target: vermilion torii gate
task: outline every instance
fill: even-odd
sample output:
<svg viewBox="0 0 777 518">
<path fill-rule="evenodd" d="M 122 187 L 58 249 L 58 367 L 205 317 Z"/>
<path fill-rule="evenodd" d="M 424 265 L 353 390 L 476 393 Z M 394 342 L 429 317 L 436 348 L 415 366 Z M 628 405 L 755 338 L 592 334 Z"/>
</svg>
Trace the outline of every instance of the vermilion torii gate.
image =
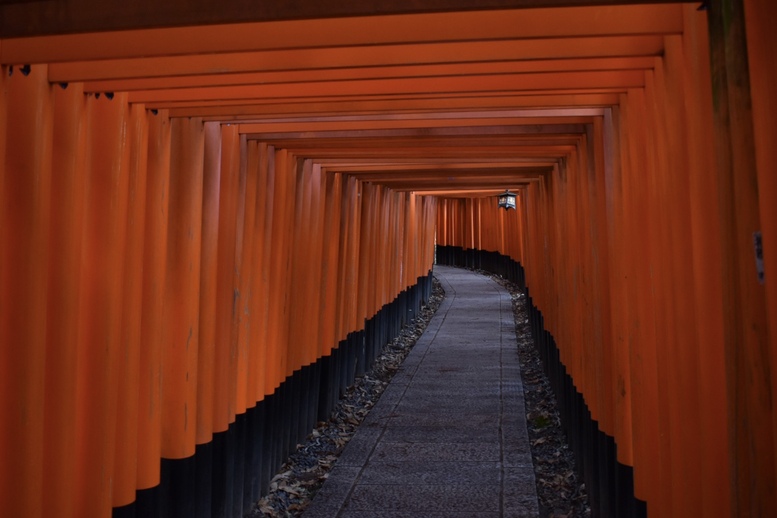
<svg viewBox="0 0 777 518">
<path fill-rule="evenodd" d="M 483 265 L 490 253 L 522 265 L 542 340 L 565 373 L 596 437 L 610 452 L 596 463 L 602 515 L 631 498 L 630 512 L 659 516 L 765 516 L 775 508 L 775 420 L 777 289 L 769 274 L 777 270 L 777 204 L 774 89 L 777 69 L 773 3 L 766 0 L 716 0 L 692 3 L 562 0 L 310 2 L 276 5 L 242 1 L 105 2 L 0 0 L 0 513 L 9 516 L 92 516 L 191 513 L 239 515 L 266 483 L 270 471 L 406 317 L 427 295 L 435 245 L 452 261 Z M 497 211 L 493 196 L 507 188 L 519 193 L 518 211 Z"/>
</svg>

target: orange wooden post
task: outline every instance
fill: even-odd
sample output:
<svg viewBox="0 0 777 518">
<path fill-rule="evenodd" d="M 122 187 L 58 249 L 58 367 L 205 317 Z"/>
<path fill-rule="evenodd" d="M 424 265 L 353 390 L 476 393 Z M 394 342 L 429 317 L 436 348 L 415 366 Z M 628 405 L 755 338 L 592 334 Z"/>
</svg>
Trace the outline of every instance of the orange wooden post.
<svg viewBox="0 0 777 518">
<path fill-rule="evenodd" d="M 691 513 L 698 509 L 698 502 L 702 500 L 703 479 L 709 476 L 701 470 L 704 455 L 700 438 L 704 432 L 701 426 L 701 410 L 699 392 L 699 358 L 705 355 L 709 345 L 698 340 L 697 327 L 707 326 L 708 315 L 699 321 L 696 304 L 700 303 L 695 290 L 697 281 L 688 272 L 688 264 L 680 261 L 674 261 L 673 281 L 674 295 L 678 299 L 675 312 L 678 322 L 676 333 L 681 341 L 678 345 L 675 364 L 682 370 L 678 374 L 679 390 L 684 395 L 679 401 L 677 412 L 680 430 L 680 442 L 685 465 L 681 476 L 687 481 L 687 491 L 681 492 L 685 513 Z M 673 161 L 672 189 L 670 193 L 677 215 L 671 224 L 672 250 L 678 252 L 680 257 L 692 257 L 696 252 L 692 247 L 694 240 L 689 238 L 693 231 L 692 200 L 698 196 L 691 189 L 691 160 L 687 144 L 693 137 L 684 120 L 677 120 L 693 102 L 686 91 L 693 88 L 688 79 L 687 68 L 681 36 L 666 37 L 665 65 L 667 102 L 663 112 L 667 120 L 666 132 L 673 144 L 670 156 Z M 673 138 L 672 133 L 685 130 L 685 135 L 679 134 Z M 709 276 L 707 282 L 714 282 L 715 276 Z M 707 61 L 705 51 L 700 57 Z M 692 89 L 694 98 L 698 93 Z"/>
<path fill-rule="evenodd" d="M 258 143 L 260 158 L 257 173 L 257 204 L 255 229 L 257 233 L 254 240 L 254 257 L 253 261 L 255 270 L 253 274 L 252 303 L 251 340 L 254 349 L 252 360 L 255 364 L 256 372 L 256 378 L 254 392 L 256 401 L 260 401 L 268 394 L 266 390 L 267 376 L 267 330 L 268 326 L 269 296 L 270 268 L 272 248 L 271 244 L 274 189 L 274 176 L 271 165 L 274 150 L 263 143 Z"/>
<path fill-rule="evenodd" d="M 602 126 L 603 177 L 600 181 L 604 199 L 599 204 L 608 234 L 606 253 L 610 267 L 602 266 L 609 286 L 611 325 L 611 352 L 613 356 L 612 379 L 609 386 L 613 400 L 613 433 L 617 443 L 617 461 L 626 466 L 634 467 L 633 452 L 630 359 L 630 346 L 628 334 L 629 319 L 633 313 L 628 292 L 631 283 L 629 273 L 631 266 L 629 259 L 632 235 L 628 233 L 625 218 L 628 208 L 625 203 L 624 178 L 625 169 L 621 161 L 621 146 L 626 144 L 620 134 L 622 123 L 618 106 L 611 108 L 605 115 Z"/>
<path fill-rule="evenodd" d="M 629 294 L 633 309 L 628 328 L 630 363 L 634 468 L 634 489 L 636 497 L 648 503 L 648 512 L 660 516 L 664 511 L 664 504 L 660 498 L 660 474 L 658 452 L 659 429 L 658 383 L 655 346 L 655 307 L 650 297 L 651 287 L 650 257 L 655 244 L 651 233 L 644 230 L 650 228 L 649 217 L 649 199 L 646 187 L 648 173 L 645 168 L 645 129 L 641 122 L 644 118 L 644 91 L 635 89 L 622 96 L 621 108 L 622 123 L 624 206 L 630 215 L 624 218 L 627 224 L 625 231 L 631 246 L 626 249 L 633 274 Z"/>
<path fill-rule="evenodd" d="M 434 243 L 435 221 L 434 216 L 437 210 L 437 202 L 436 198 L 424 197 L 425 209 L 425 216 L 424 220 L 425 228 L 425 242 L 422 257 L 421 274 L 426 275 L 430 273 L 433 267 L 434 261 Z"/>
<path fill-rule="evenodd" d="M 413 235 L 413 226 L 417 221 L 414 216 L 416 203 L 418 196 L 414 193 L 403 193 L 401 205 L 399 209 L 401 219 L 400 224 L 401 240 L 398 245 L 400 248 L 400 254 L 398 258 L 400 271 L 398 275 L 403 288 L 408 288 L 414 285 L 416 277 L 415 267 L 415 263 L 410 251 L 410 241 Z M 435 210 L 432 221 L 432 240 L 436 238 L 438 212 Z"/>
<path fill-rule="evenodd" d="M 656 246 L 652 248 L 651 265 L 652 276 L 650 293 L 654 298 L 656 322 L 656 348 L 658 375 L 658 392 L 661 433 L 659 443 L 659 454 L 661 474 L 661 499 L 666 505 L 666 512 L 671 515 L 678 511 L 678 493 L 676 488 L 680 483 L 677 479 L 682 468 L 682 458 L 671 454 L 679 443 L 677 421 L 671 419 L 677 404 L 677 379 L 673 356 L 676 348 L 674 301 L 669 284 L 671 276 L 671 257 L 664 252 L 671 246 L 669 234 L 672 206 L 666 203 L 669 177 L 668 152 L 656 105 L 657 85 L 661 85 L 661 72 L 645 71 L 645 116 L 643 123 L 646 129 L 646 138 L 642 145 L 646 147 L 648 171 L 653 172 L 648 177 L 646 194 L 652 198 L 649 207 L 649 230 L 652 234 Z M 660 69 L 661 63 L 657 58 L 656 65 Z"/>
<path fill-rule="evenodd" d="M 328 356 L 339 341 L 337 316 L 338 312 L 338 306 L 342 305 L 342 295 L 339 290 L 338 267 L 340 260 L 340 240 L 345 236 L 341 236 L 339 224 L 342 207 L 342 175 L 331 173 L 322 173 L 325 190 L 323 204 L 323 226 L 322 230 L 323 244 L 323 252 L 321 264 L 321 282 L 317 292 L 321 314 L 319 321 L 319 356 Z"/>
<path fill-rule="evenodd" d="M 246 149 L 246 195 L 246 206 L 244 219 L 242 272 L 241 277 L 241 300 L 239 350 L 244 355 L 245 369 L 245 383 L 238 383 L 238 395 L 243 394 L 244 401 L 243 406 L 244 410 L 255 407 L 257 399 L 255 395 L 258 363 L 256 361 L 257 345 L 252 339 L 252 327 L 256 325 L 255 302 L 253 291 L 257 285 L 256 280 L 261 272 L 254 258 L 256 250 L 255 242 L 263 238 L 261 231 L 257 228 L 257 224 L 262 224 L 258 217 L 259 213 L 263 214 L 263 210 L 259 203 L 261 195 L 259 188 L 259 169 L 262 157 L 258 141 L 247 141 L 243 144 Z"/>
<path fill-rule="evenodd" d="M 417 273 L 416 270 L 417 264 L 414 259 L 413 248 L 416 242 L 416 234 L 415 229 L 419 223 L 419 217 L 417 209 L 419 198 L 415 193 L 408 193 L 405 197 L 406 200 L 404 209 L 402 212 L 404 218 L 403 222 L 404 228 L 403 233 L 402 272 L 403 270 L 402 282 L 405 287 L 409 287 L 415 283 Z M 438 210 L 435 214 L 436 232 L 439 245 L 447 245 L 447 242 L 440 243 L 441 235 L 446 235 L 448 223 L 445 219 L 443 210 Z M 444 202 L 441 202 L 441 209 L 445 208 Z"/>
<path fill-rule="evenodd" d="M 579 143 L 577 148 L 567 162 L 566 180 L 553 183 L 557 189 L 555 210 L 558 216 L 557 222 L 561 225 L 556 234 L 556 261 L 560 263 L 555 286 L 556 293 L 569 293 L 559 299 L 557 318 L 551 321 L 551 330 L 557 338 L 556 342 L 562 354 L 562 362 L 566 353 L 566 364 L 572 366 L 571 373 L 578 388 L 585 398 L 593 419 L 597 420 L 599 416 L 598 402 L 591 387 L 594 376 L 592 370 L 596 360 L 594 350 L 588 358 L 583 352 L 585 345 L 582 340 L 586 333 L 582 313 L 585 270 L 581 231 L 578 227 L 581 223 L 582 214 L 581 201 L 576 195 L 583 172 L 582 147 Z"/>
<path fill-rule="evenodd" d="M 758 272 L 755 241 L 762 226 L 751 95 L 747 60 L 741 58 L 747 54 L 745 23 L 742 1 L 737 0 L 721 0 L 712 4 L 708 12 L 710 43 L 717 181 L 720 195 L 719 218 L 721 226 L 722 262 L 724 324 L 731 451 L 732 516 L 766 516 L 775 509 L 775 430 L 773 420 L 771 356 L 766 305 L 766 291 Z"/>
<path fill-rule="evenodd" d="M 255 200 L 255 176 L 249 181 L 247 170 L 247 141 L 245 136 L 241 136 L 239 140 L 239 171 L 237 221 L 236 238 L 236 265 L 235 270 L 236 276 L 234 288 L 235 298 L 233 305 L 236 320 L 235 337 L 235 364 L 232 376 L 231 396 L 234 400 L 235 414 L 244 414 L 247 407 L 248 353 L 247 329 L 243 329 L 243 325 L 248 325 L 249 317 L 248 309 L 250 272 L 251 234 L 253 229 Z"/>
<path fill-rule="evenodd" d="M 388 201 L 386 196 L 387 190 L 384 186 L 378 185 L 375 193 L 377 205 L 373 209 L 375 212 L 373 222 L 373 229 L 371 232 L 372 241 L 369 279 L 371 279 L 374 287 L 371 300 L 367 314 L 367 318 L 371 318 L 375 316 L 382 305 L 385 295 L 386 286 L 385 253 L 380 252 L 385 249 L 385 244 L 387 237 L 387 227 L 388 219 L 386 213 L 388 205 Z"/>
<path fill-rule="evenodd" d="M 774 98 L 775 85 L 777 85 L 777 44 L 772 22 L 777 14 L 774 3 L 763 0 L 744 0 L 750 85 L 753 109 L 752 113 L 755 144 L 755 162 L 757 169 L 758 190 L 763 258 L 767 320 L 768 348 L 770 352 L 771 380 L 771 393 L 773 398 L 777 393 L 777 283 L 772 280 L 777 270 L 777 151 L 772 143 L 777 133 L 777 105 Z M 773 427 L 777 444 L 777 412 L 772 411 Z"/>
<path fill-rule="evenodd" d="M 171 459 L 185 458 L 194 454 L 196 433 L 197 383 L 197 354 L 199 343 L 200 270 L 204 144 L 204 128 L 202 120 L 197 118 L 186 119 L 174 118 L 171 125 L 171 157 L 168 240 L 167 253 L 165 326 L 167 340 L 162 349 L 162 456 Z"/>
<path fill-rule="evenodd" d="M 237 203 L 240 167 L 238 126 L 223 125 L 221 129 L 221 150 L 219 200 L 216 306 L 216 330 L 214 359 L 213 432 L 225 432 L 235 416 L 235 386 L 233 382 L 236 368 L 235 358 L 237 341 L 237 329 L 236 262 Z"/>
<path fill-rule="evenodd" d="M 591 139 L 589 141 L 589 157 L 588 182 L 589 210 L 592 221 L 589 228 L 590 233 L 589 266 L 591 273 L 591 282 L 599 296 L 593 309 L 594 343 L 601 344 L 597 384 L 603 411 L 600 429 L 615 440 L 616 448 L 620 447 L 615 427 L 616 416 L 615 405 L 615 379 L 617 375 L 616 353 L 614 349 L 612 329 L 612 307 L 610 273 L 611 265 L 609 253 L 612 236 L 607 205 L 608 189 L 605 167 L 604 144 L 604 118 L 596 118 L 593 123 Z"/>
<path fill-rule="evenodd" d="M 48 283 L 44 436 L 44 458 L 48 460 L 43 476 L 42 515 L 74 516 L 76 430 L 75 426 L 78 301 L 80 280 L 79 273 L 86 175 L 85 106 L 83 91 L 80 85 L 74 84 L 66 88 L 55 88 L 53 94 L 53 141 L 52 156 L 57 158 L 52 164 L 50 256 L 58 259 L 48 262 Z"/>
<path fill-rule="evenodd" d="M 342 232 L 347 234 L 347 239 L 344 244 L 343 254 L 344 258 L 341 262 L 341 270 L 342 288 L 340 292 L 344 298 L 342 327 L 343 335 L 339 338 L 344 339 L 348 333 L 361 329 L 363 325 L 363 315 L 359 313 L 358 299 L 359 279 L 359 260 L 360 242 L 362 221 L 361 216 L 361 206 L 364 194 L 361 182 L 350 176 L 344 184 L 345 194 L 341 224 Z"/>
<path fill-rule="evenodd" d="M 284 226 L 283 238 L 277 242 L 280 246 L 278 252 L 282 258 L 279 265 L 279 273 L 277 295 L 282 303 L 280 305 L 278 342 L 280 357 L 278 373 L 279 384 L 292 374 L 294 367 L 291 361 L 294 353 L 289 338 L 289 322 L 292 317 L 292 306 L 290 292 L 293 272 L 292 265 L 292 255 L 296 237 L 294 225 L 296 210 L 297 193 L 300 188 L 300 175 L 303 165 L 302 161 L 285 149 L 279 162 L 281 167 L 280 174 L 284 175 L 287 190 L 284 203 L 281 207 L 283 211 L 282 221 Z"/>
<path fill-rule="evenodd" d="M 349 269 L 346 264 L 351 255 L 349 245 L 352 236 L 348 226 L 354 223 L 348 216 L 353 203 L 350 197 L 351 187 L 357 181 L 352 177 L 343 177 L 341 183 L 341 213 L 336 215 L 337 231 L 340 237 L 338 246 L 340 259 L 337 268 L 338 297 L 336 336 L 338 342 L 344 339 L 349 331 L 349 320 L 348 305 L 352 298 L 348 289 L 347 276 L 353 269 Z"/>
<path fill-rule="evenodd" d="M 671 257 L 666 252 L 671 244 L 669 238 L 670 212 L 672 208 L 665 205 L 666 189 L 665 184 L 669 179 L 667 149 L 655 106 L 656 84 L 660 82 L 655 71 L 646 71 L 643 102 L 645 135 L 642 145 L 646 152 L 646 170 L 654 174 L 648 174 L 645 192 L 648 197 L 648 231 L 654 246 L 650 250 L 649 262 L 651 274 L 649 291 L 644 292 L 652 299 L 656 329 L 655 346 L 657 378 L 658 416 L 659 420 L 658 463 L 660 474 L 660 498 L 665 511 L 671 515 L 678 510 L 676 484 L 682 458 L 672 456 L 672 445 L 678 445 L 678 422 L 672 420 L 673 409 L 676 404 L 677 379 L 674 373 L 673 356 L 676 343 L 672 293 L 669 285 Z"/>
<path fill-rule="evenodd" d="M 109 516 L 111 511 L 116 429 L 120 338 L 121 332 L 123 274 L 125 247 L 128 174 L 128 155 L 126 148 L 127 103 L 125 94 L 117 94 L 113 99 L 88 97 L 90 159 L 85 209 L 81 263 L 81 287 L 79 295 L 79 344 L 76 421 L 77 429 L 76 516 Z"/>
<path fill-rule="evenodd" d="M 269 395 L 279 386 L 286 376 L 286 348 L 288 332 L 286 316 L 287 308 L 288 269 L 287 243 L 291 237 L 291 222 L 290 211 L 294 210 L 293 195 L 293 186 L 294 180 L 293 167 L 289 166 L 288 154 L 287 150 L 276 150 L 274 168 L 271 172 L 275 177 L 271 240 L 272 249 L 270 268 L 269 291 L 268 297 L 270 302 L 267 320 L 268 324 L 267 341 L 267 361 L 268 365 L 266 390 Z"/>
<path fill-rule="evenodd" d="M 356 286 L 357 310 L 358 321 L 356 329 L 362 329 L 364 325 L 364 320 L 372 316 L 375 288 L 371 275 L 374 257 L 374 229 L 378 203 L 376 186 L 369 183 L 364 183 L 362 192 L 360 242 L 358 261 L 358 281 Z"/>
<path fill-rule="evenodd" d="M 146 181 L 148 150 L 148 125 L 145 108 L 141 105 L 131 105 L 128 123 L 129 179 L 127 187 L 128 205 L 126 224 L 127 241 L 124 262 L 123 310 L 119 351 L 120 359 L 117 406 L 119 410 L 116 425 L 116 451 L 113 488 L 113 506 L 118 507 L 130 504 L 135 500 L 137 474 L 138 440 L 138 386 L 140 382 L 140 369 L 143 257 L 146 203 Z"/>
<path fill-rule="evenodd" d="M 291 268 L 288 289 L 289 305 L 294 314 L 284 321 L 288 329 L 288 340 L 285 345 L 288 350 L 288 371 L 286 375 L 299 369 L 302 365 L 307 339 L 306 326 L 301 326 L 300 322 L 309 323 L 309 303 L 308 290 L 311 280 L 309 273 L 313 266 L 311 256 L 310 208 L 312 195 L 312 160 L 306 159 L 299 164 L 295 175 L 296 191 L 292 224 L 291 242 L 288 247 L 290 255 L 289 260 Z"/>
<path fill-rule="evenodd" d="M 306 293 L 309 302 L 308 313 L 311 324 L 306 341 L 306 353 L 302 363 L 303 366 L 313 364 L 321 355 L 321 351 L 323 338 L 321 333 L 322 327 L 321 319 L 324 318 L 326 299 L 321 298 L 321 290 L 325 289 L 327 280 L 323 275 L 322 265 L 324 261 L 324 248 L 325 214 L 326 179 L 319 164 L 313 164 L 311 184 L 312 191 L 310 212 L 308 223 L 310 227 L 311 237 L 310 273 Z M 336 292 L 329 292 L 330 297 L 336 296 Z"/>
<path fill-rule="evenodd" d="M 403 275 L 405 271 L 403 265 L 406 259 L 404 255 L 405 243 L 405 222 L 407 218 L 407 202 L 409 195 L 408 193 L 394 193 L 394 201 L 390 218 L 393 240 L 390 257 L 391 279 L 391 289 L 392 299 L 411 285 L 406 284 Z"/>
<path fill-rule="evenodd" d="M 714 154 L 710 152 L 709 143 L 713 140 L 712 99 L 706 13 L 698 11 L 690 5 L 685 8 L 683 38 L 685 62 L 682 68 L 686 76 L 685 104 L 688 128 L 687 154 L 689 163 L 690 210 L 696 316 L 696 340 L 699 345 L 698 364 L 698 397 L 701 458 L 700 469 L 703 478 L 701 484 L 701 507 L 703 516 L 731 515 L 731 489 L 729 482 L 730 450 L 720 446 L 729 444 L 727 408 L 721 402 L 726 400 L 725 372 L 722 293 L 720 227 L 717 221 L 718 194 L 714 174 Z"/>
<path fill-rule="evenodd" d="M 47 268 L 48 264 L 52 153 L 52 118 L 51 95 L 46 66 L 34 66 L 26 78 L 17 70 L 13 77 L 7 77 L 8 70 L 3 67 L 4 79 L 0 81 L 3 92 L 0 96 L 1 119 L 0 136 L 4 138 L 0 148 L 0 177 L 0 245 L 0 417 L 3 421 L 0 431 L 0 499 L 3 513 L 9 516 L 40 516 L 43 491 L 44 453 L 44 387 L 45 377 Z"/>
<path fill-rule="evenodd" d="M 204 126 L 202 217 L 200 274 L 199 337 L 197 376 L 197 419 L 196 444 L 206 444 L 212 440 L 214 429 L 215 388 L 214 384 L 216 359 L 217 274 L 219 211 L 221 160 L 221 125 L 217 122 L 207 122 Z"/>
<path fill-rule="evenodd" d="M 322 223 L 322 216 L 320 212 L 321 202 L 320 167 L 315 166 L 312 161 L 304 160 L 306 172 L 306 185 L 299 185 L 299 189 L 304 189 L 303 199 L 307 200 L 307 205 L 302 214 L 300 233 L 298 239 L 304 239 L 307 243 L 307 256 L 306 260 L 307 270 L 302 276 L 303 284 L 300 291 L 305 299 L 299 304 L 295 304 L 293 308 L 299 308 L 306 322 L 311 323 L 301 336 L 302 340 L 298 345 L 299 355 L 295 369 L 309 365 L 314 362 L 317 356 L 319 322 L 320 315 L 318 303 L 319 299 L 315 296 L 320 282 L 321 249 L 322 245 L 320 223 Z M 292 317 L 289 322 L 294 322 L 296 318 Z M 300 250 L 297 246 L 293 250 Z"/>
<path fill-rule="evenodd" d="M 381 285 L 381 293 L 377 301 L 375 311 L 379 311 L 382 307 L 393 299 L 395 294 L 392 289 L 392 271 L 390 267 L 391 256 L 393 249 L 393 240 L 395 236 L 392 226 L 392 222 L 391 215 L 395 205 L 395 195 L 389 188 L 383 188 L 383 195 L 384 204 L 382 213 L 381 224 L 384 231 L 383 235 L 377 237 L 382 238 L 377 251 L 378 256 L 376 265 L 378 269 L 375 273 L 375 277 L 382 280 Z M 377 345 L 379 348 L 382 344 Z"/>
<path fill-rule="evenodd" d="M 138 450 L 137 463 L 137 489 L 147 489 L 158 485 L 160 480 L 161 436 L 161 421 L 162 349 L 166 340 L 164 332 L 164 318 L 167 259 L 168 209 L 170 176 L 171 126 L 167 111 L 160 111 L 156 114 L 147 111 L 148 126 L 148 166 L 146 192 L 145 244 L 143 252 L 143 277 L 140 356 L 139 360 L 138 413 L 138 442 L 144 446 Z"/>
</svg>

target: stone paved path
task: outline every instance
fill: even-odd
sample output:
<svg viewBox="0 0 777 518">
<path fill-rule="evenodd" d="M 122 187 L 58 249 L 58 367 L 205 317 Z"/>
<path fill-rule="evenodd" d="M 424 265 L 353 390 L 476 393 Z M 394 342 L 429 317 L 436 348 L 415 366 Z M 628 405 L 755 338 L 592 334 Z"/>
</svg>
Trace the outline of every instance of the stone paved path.
<svg viewBox="0 0 777 518">
<path fill-rule="evenodd" d="M 538 517 L 538 507 L 533 469 L 525 421 L 525 413 L 510 294 L 487 277 L 462 269 L 437 266 L 434 270 L 447 295 L 430 324 L 338 460 L 328 479 L 304 514 L 304 518 L 395 518 L 408 517 L 447 518 Z"/>
</svg>

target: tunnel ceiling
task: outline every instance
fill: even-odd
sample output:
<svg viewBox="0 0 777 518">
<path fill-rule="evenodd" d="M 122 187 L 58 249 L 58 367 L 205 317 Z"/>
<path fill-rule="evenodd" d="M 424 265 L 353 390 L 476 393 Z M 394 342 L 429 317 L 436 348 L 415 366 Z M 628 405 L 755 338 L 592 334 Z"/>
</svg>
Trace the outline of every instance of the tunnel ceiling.
<svg viewBox="0 0 777 518">
<path fill-rule="evenodd" d="M 178 3 L 110 2 L 116 9 L 111 17 L 101 7 L 89 15 L 77 9 L 78 2 L 34 2 L 2 0 L 0 7 L 2 34 L 0 58 L 4 64 L 49 63 L 49 80 L 56 84 L 83 82 L 88 93 L 129 92 L 129 100 L 177 117 L 196 117 L 240 126 L 240 133 L 312 159 L 328 172 L 342 172 L 399 190 L 446 196 L 487 196 L 509 188 L 515 190 L 553 171 L 591 133 L 624 91 L 644 86 L 645 73 L 662 53 L 665 36 L 683 32 L 680 4 L 611 5 L 619 2 L 549 1 L 478 2 L 485 10 L 467 10 L 468 2 L 369 2 L 325 2 L 303 8 L 273 7 L 247 14 L 239 1 L 226 2 L 223 11 L 209 16 L 206 8 L 190 8 L 176 18 L 169 11 Z M 160 28 L 154 24 L 172 24 L 171 20 L 224 20 L 237 22 Z M 362 16 L 365 7 L 391 14 Z M 334 3 L 325 18 L 316 10 Z M 539 3 L 566 7 L 535 8 Z"/>
</svg>

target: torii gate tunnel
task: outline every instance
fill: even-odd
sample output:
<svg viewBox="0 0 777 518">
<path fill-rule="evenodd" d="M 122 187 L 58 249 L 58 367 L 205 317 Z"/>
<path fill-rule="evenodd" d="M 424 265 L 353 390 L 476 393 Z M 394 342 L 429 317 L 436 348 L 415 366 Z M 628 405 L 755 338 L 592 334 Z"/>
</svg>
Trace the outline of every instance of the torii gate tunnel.
<svg viewBox="0 0 777 518">
<path fill-rule="evenodd" d="M 597 516 L 771 516 L 777 508 L 777 411 L 777 145 L 777 8 L 771 0 L 715 0 L 680 3 L 627 0 L 357 0 L 278 3 L 241 0 L 36 1 L 0 0 L 0 515 L 8 517 L 241 516 L 266 488 L 274 469 L 429 295 L 433 261 L 494 270 L 522 284 L 531 298 L 534 335 L 554 384 Z M 495 196 L 507 189 L 518 194 L 517 210 L 498 210 Z"/>
</svg>

